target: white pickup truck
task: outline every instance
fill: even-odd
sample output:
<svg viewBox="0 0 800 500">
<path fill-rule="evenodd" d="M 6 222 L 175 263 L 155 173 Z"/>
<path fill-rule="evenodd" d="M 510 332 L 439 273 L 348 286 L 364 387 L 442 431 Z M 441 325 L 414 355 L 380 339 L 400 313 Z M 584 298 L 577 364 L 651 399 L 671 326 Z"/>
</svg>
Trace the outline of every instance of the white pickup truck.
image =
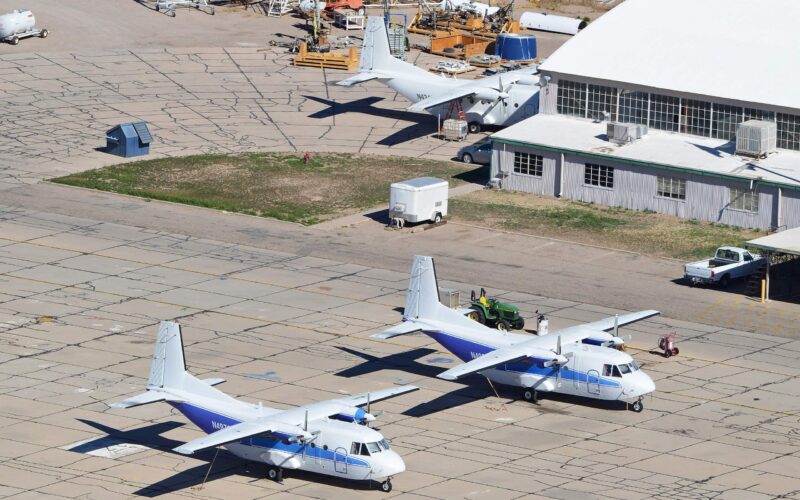
<svg viewBox="0 0 800 500">
<path fill-rule="evenodd" d="M 751 275 L 757 271 L 763 260 L 760 255 L 752 254 L 745 249 L 734 247 L 720 247 L 712 259 L 686 264 L 684 276 L 691 284 L 706 283 L 714 283 L 724 287 L 728 286 L 731 280 Z"/>
</svg>

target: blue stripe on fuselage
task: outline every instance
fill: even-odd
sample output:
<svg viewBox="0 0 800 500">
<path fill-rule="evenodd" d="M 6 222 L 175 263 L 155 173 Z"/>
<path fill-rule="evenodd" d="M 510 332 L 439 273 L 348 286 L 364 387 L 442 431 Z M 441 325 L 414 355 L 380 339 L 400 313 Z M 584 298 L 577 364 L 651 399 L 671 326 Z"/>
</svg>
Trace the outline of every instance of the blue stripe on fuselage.
<svg viewBox="0 0 800 500">
<path fill-rule="evenodd" d="M 440 331 L 423 331 L 428 335 L 462 360 L 466 362 L 497 349 L 496 348 L 465 339 Z M 511 362 L 499 365 L 493 368 L 498 370 L 525 373 L 548 377 L 557 377 L 558 373 L 557 367 L 543 367 L 544 360 L 535 358 L 527 358 L 526 360 Z M 588 382 L 588 376 L 584 372 L 573 370 L 564 365 L 561 369 L 562 379 L 583 382 Z M 622 383 L 596 376 L 600 385 L 612 387 L 620 387 Z M 592 382 L 595 383 L 594 376 Z"/>
<path fill-rule="evenodd" d="M 320 447 L 284 441 L 292 436 L 275 433 L 268 437 L 260 436 L 246 439 L 239 442 L 240 444 L 278 450 L 302 455 L 304 446 L 306 456 L 310 458 L 318 458 L 324 460 L 334 460 L 334 450 L 326 450 Z M 241 423 L 238 420 L 188 403 L 176 402 L 168 402 L 201 429 L 208 434 L 212 433 L 225 427 Z M 369 467 L 369 463 L 364 460 L 347 455 L 346 460 L 348 465 Z"/>
</svg>

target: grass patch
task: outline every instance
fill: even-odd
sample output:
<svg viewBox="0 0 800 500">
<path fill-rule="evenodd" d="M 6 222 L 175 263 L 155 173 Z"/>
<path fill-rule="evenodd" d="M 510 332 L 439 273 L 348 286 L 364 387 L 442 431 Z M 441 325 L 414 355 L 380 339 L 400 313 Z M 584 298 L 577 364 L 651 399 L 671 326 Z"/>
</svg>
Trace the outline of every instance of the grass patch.
<svg viewBox="0 0 800 500">
<path fill-rule="evenodd" d="M 469 175 L 474 168 L 451 162 L 410 158 L 347 154 L 316 154 L 306 165 L 300 154 L 278 153 L 250 153 L 233 155 L 200 155 L 133 162 L 79 173 L 55 179 L 52 182 L 94 189 L 284 220 L 310 225 L 387 203 L 390 183 L 420 176 L 432 176 L 450 180 L 451 186 L 463 182 L 458 178 Z"/>
<path fill-rule="evenodd" d="M 745 241 L 763 236 L 766 232 L 663 215 L 650 211 L 642 212 L 616 207 L 604 207 L 586 203 L 505 191 L 485 190 L 450 200 L 449 211 L 452 219 L 494 228 L 499 228 L 534 235 L 550 237 L 653 255 L 688 260 L 711 256 L 717 247 L 725 245 L 743 246 Z"/>
</svg>

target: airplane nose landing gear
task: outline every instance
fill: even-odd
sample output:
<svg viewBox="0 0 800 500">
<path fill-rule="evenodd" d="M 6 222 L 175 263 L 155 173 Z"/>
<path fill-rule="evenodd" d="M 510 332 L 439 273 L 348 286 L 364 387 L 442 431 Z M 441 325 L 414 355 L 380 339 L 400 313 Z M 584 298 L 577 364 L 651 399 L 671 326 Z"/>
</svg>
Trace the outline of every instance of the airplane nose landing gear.
<svg viewBox="0 0 800 500">
<path fill-rule="evenodd" d="M 383 492 L 387 493 L 392 491 L 392 486 L 391 481 L 392 480 L 388 479 L 386 480 L 380 484 L 380 488 Z"/>
<path fill-rule="evenodd" d="M 630 405 L 630 409 L 633 411 L 638 413 L 642 411 L 644 407 L 643 404 L 642 399 L 638 399 L 638 400 Z"/>
</svg>

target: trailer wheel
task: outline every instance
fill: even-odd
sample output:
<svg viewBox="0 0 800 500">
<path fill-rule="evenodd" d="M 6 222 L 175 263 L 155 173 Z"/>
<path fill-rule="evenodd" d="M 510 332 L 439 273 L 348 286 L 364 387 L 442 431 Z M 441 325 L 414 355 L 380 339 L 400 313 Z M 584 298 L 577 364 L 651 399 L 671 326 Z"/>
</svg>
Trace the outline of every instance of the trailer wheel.
<svg viewBox="0 0 800 500">
<path fill-rule="evenodd" d="M 434 216 L 433 222 L 436 224 L 440 223 L 442 220 L 442 214 L 437 212 Z"/>
<path fill-rule="evenodd" d="M 362 7 L 359 7 L 356 11 L 357 15 L 362 16 L 365 14 L 365 9 L 362 5 Z"/>
<path fill-rule="evenodd" d="M 39 33 L 40 38 L 45 38 L 47 37 L 49 33 L 47 29 L 43 29 L 42 31 L 41 29 L 40 35 Z"/>
<path fill-rule="evenodd" d="M 19 41 L 19 38 L 16 36 L 14 36 L 10 38 L 9 43 L 12 45 L 18 45 Z"/>
</svg>

